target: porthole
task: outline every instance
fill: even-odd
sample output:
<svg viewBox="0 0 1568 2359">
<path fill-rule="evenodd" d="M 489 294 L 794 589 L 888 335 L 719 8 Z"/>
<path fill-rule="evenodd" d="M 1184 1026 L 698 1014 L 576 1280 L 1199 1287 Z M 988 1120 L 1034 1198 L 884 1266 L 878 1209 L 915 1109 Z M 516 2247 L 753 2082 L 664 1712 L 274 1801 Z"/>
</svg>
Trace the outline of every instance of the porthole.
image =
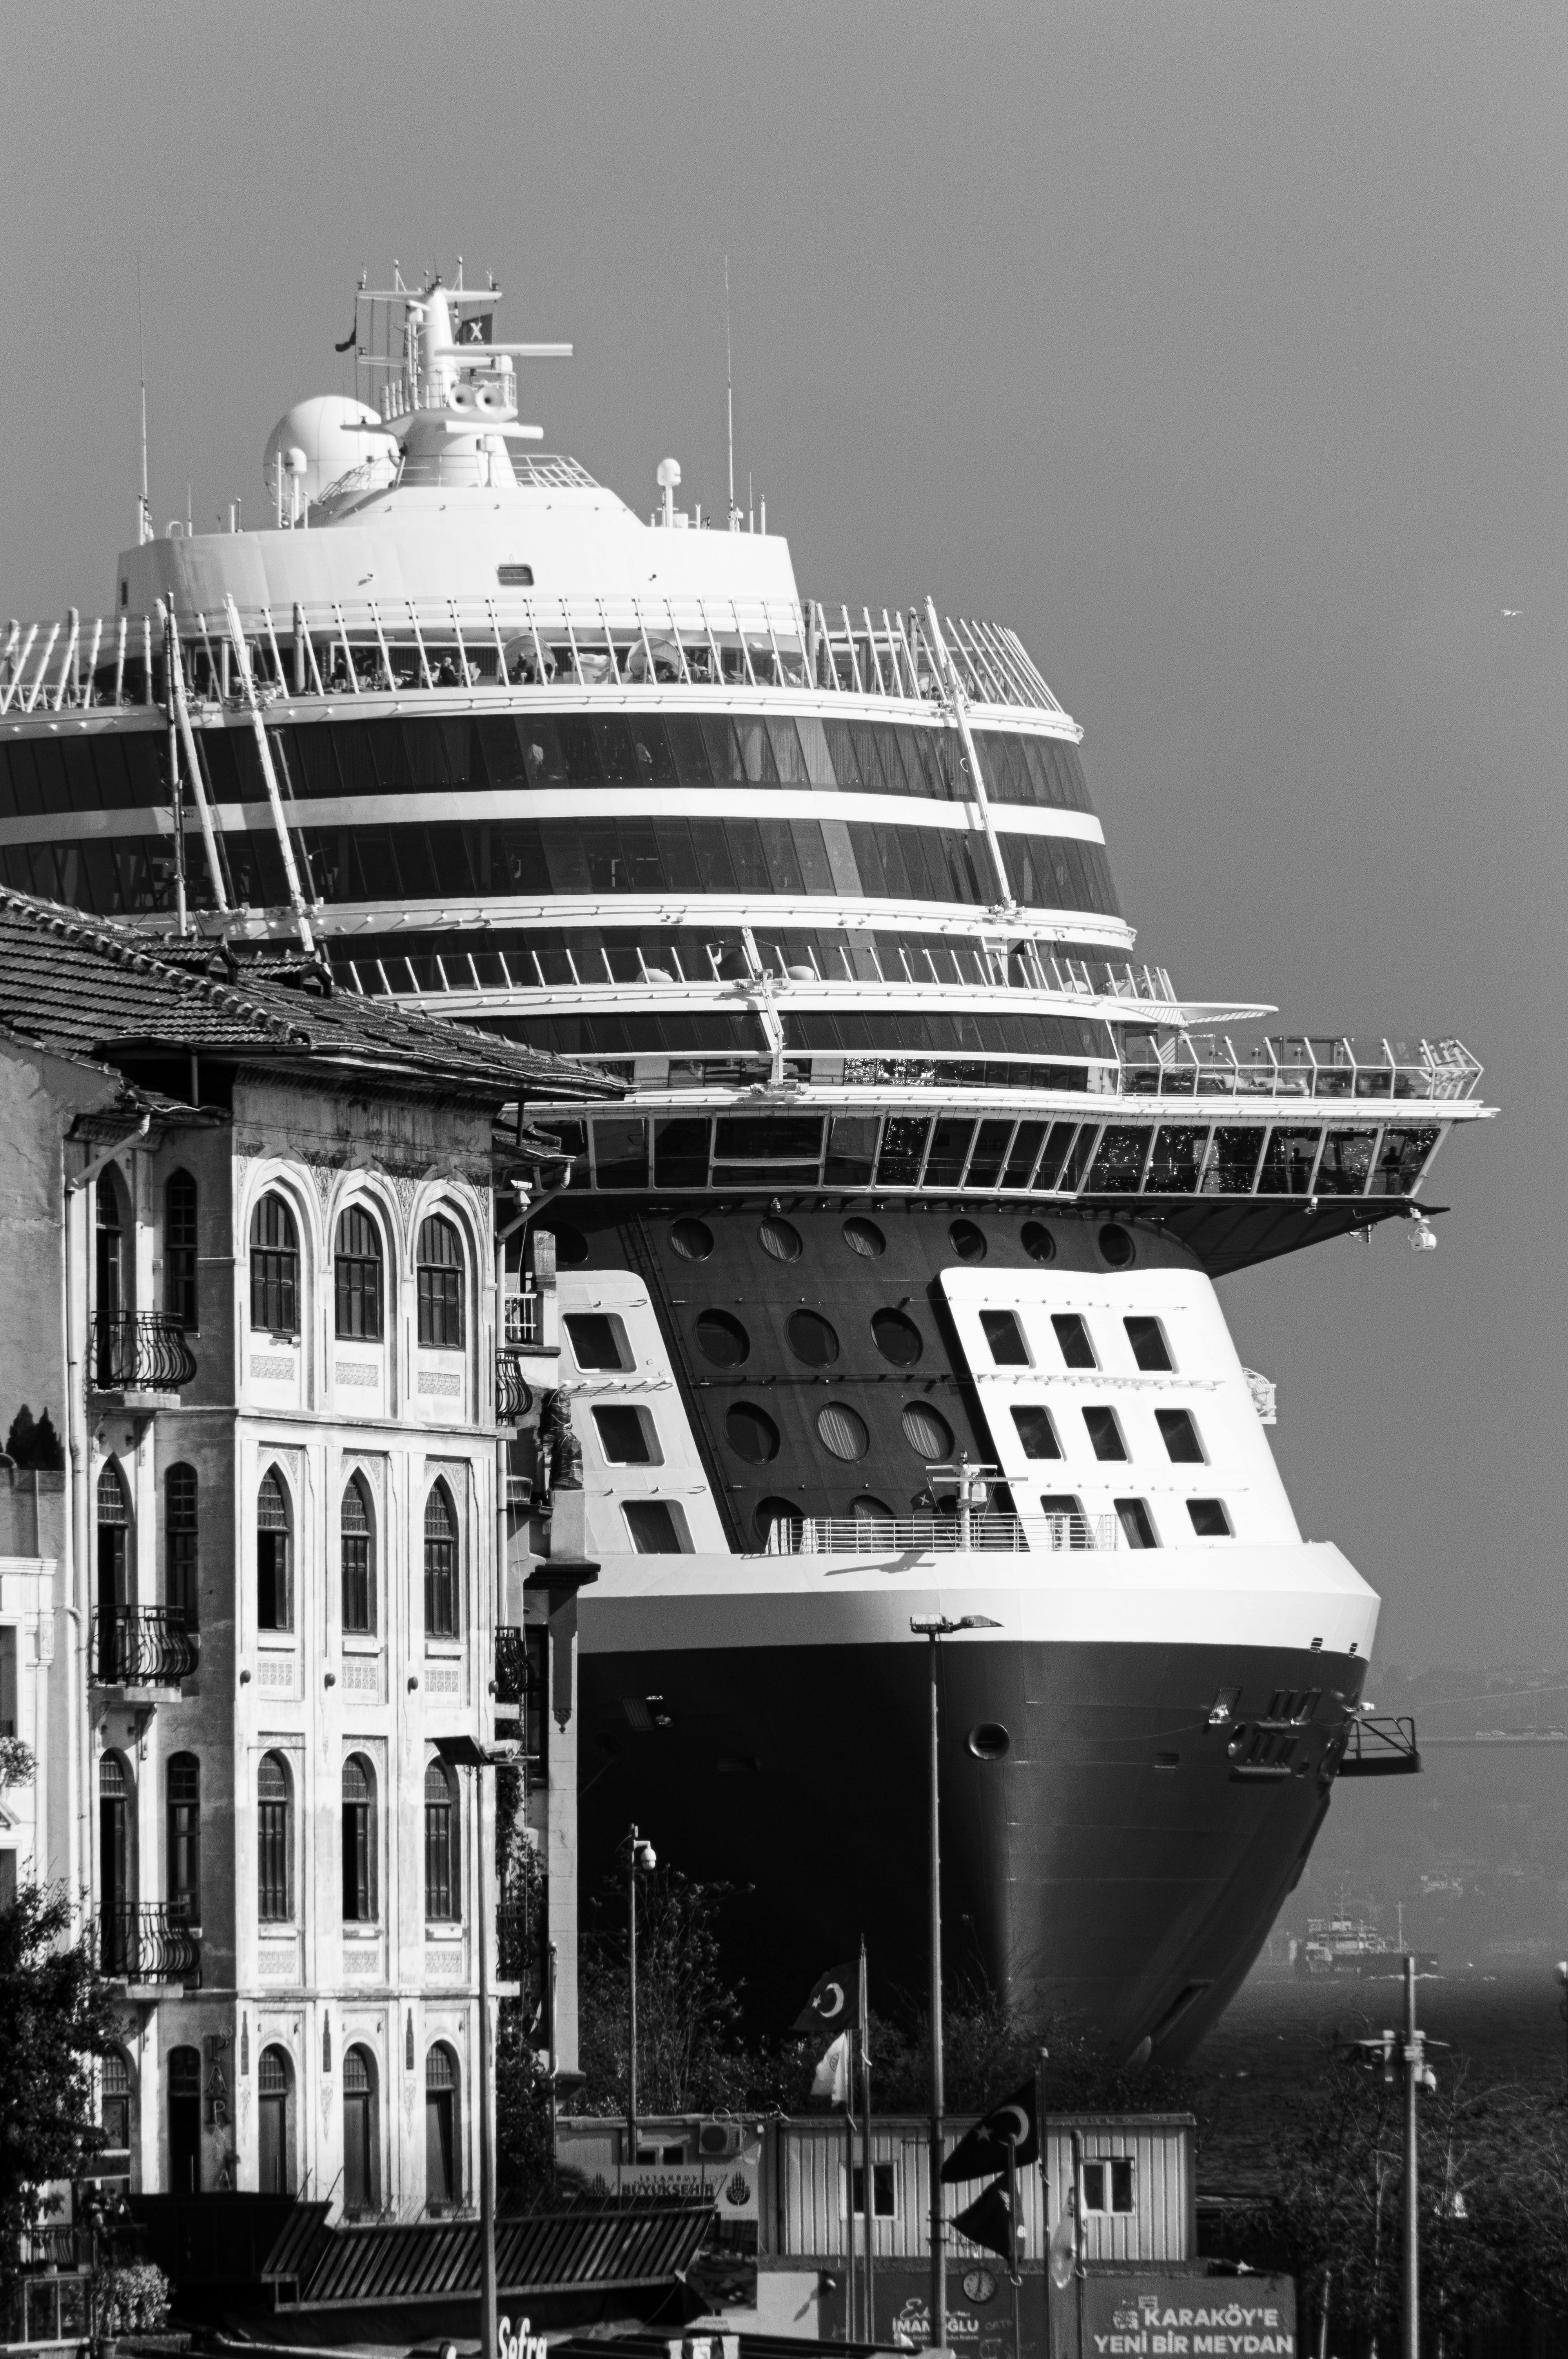
<svg viewBox="0 0 1568 2359">
<path fill-rule="evenodd" d="M 928 1463 L 947 1461 L 953 1451 L 953 1434 L 946 1419 L 926 1402 L 911 1402 L 903 1410 L 902 1428 L 908 1445 Z"/>
<path fill-rule="evenodd" d="M 701 1262 L 711 1256 L 715 1243 L 713 1233 L 705 1223 L 691 1216 L 676 1221 L 669 1233 L 671 1245 L 676 1255 L 688 1261 Z"/>
<path fill-rule="evenodd" d="M 750 1340 L 746 1330 L 739 1320 L 723 1310 L 710 1310 L 700 1313 L 695 1323 L 694 1333 L 699 1349 L 711 1364 L 726 1368 L 740 1366 L 749 1358 Z"/>
<path fill-rule="evenodd" d="M 740 1403 L 730 1408 L 726 1418 L 726 1433 L 730 1447 L 739 1457 L 750 1463 L 760 1464 L 769 1462 L 778 1455 L 781 1437 L 773 1420 L 760 1408 L 750 1403 Z"/>
<path fill-rule="evenodd" d="M 881 1355 L 893 1366 L 909 1367 L 917 1364 L 923 1354 L 924 1340 L 916 1323 L 902 1311 L 894 1309 L 883 1309 L 873 1313 L 871 1322 L 873 1340 Z"/>
<path fill-rule="evenodd" d="M 765 1549 L 773 1527 L 777 1523 L 788 1524 L 804 1520 L 804 1510 L 795 1502 L 776 1496 L 763 1498 L 755 1510 L 753 1516 L 753 1530 Z"/>
<path fill-rule="evenodd" d="M 1135 1241 L 1129 1231 L 1118 1225 L 1107 1224 L 1099 1229 L 1098 1241 L 1101 1256 L 1108 1267 L 1120 1269 L 1130 1266 L 1136 1256 Z"/>
<path fill-rule="evenodd" d="M 799 1233 L 791 1223 L 776 1215 L 769 1215 L 759 1225 L 759 1239 L 764 1250 L 774 1259 L 788 1264 L 799 1261 L 803 1251 L 803 1242 Z"/>
<path fill-rule="evenodd" d="M 786 1333 L 790 1347 L 797 1358 L 810 1367 L 822 1368 L 832 1364 L 839 1355 L 839 1340 L 828 1320 L 809 1310 L 799 1310 L 791 1314 L 786 1323 Z"/>
<path fill-rule="evenodd" d="M 1023 1223 L 1021 1234 L 1021 1240 L 1025 1250 L 1037 1263 L 1049 1264 L 1056 1258 L 1056 1248 L 1054 1237 L 1047 1225 L 1031 1219 Z"/>
<path fill-rule="evenodd" d="M 948 1234 L 952 1249 L 960 1260 L 968 1264 L 978 1264 L 987 1258 L 988 1245 L 984 1234 L 973 1221 L 959 1219 L 950 1224 Z"/>
<path fill-rule="evenodd" d="M 557 1222 L 554 1228 L 557 1266 L 563 1267 L 579 1267 L 586 1265 L 589 1257 L 588 1238 L 575 1224 L 566 1222 Z"/>
<path fill-rule="evenodd" d="M 864 1457 L 871 1446 L 867 1425 L 856 1411 L 841 1404 L 831 1404 L 820 1409 L 816 1420 L 816 1429 L 823 1446 L 840 1461 L 853 1462 Z"/>
<path fill-rule="evenodd" d="M 881 1229 L 869 1219 L 855 1217 L 843 1223 L 842 1234 L 846 1244 L 852 1252 L 868 1259 L 880 1257 L 886 1250 L 886 1240 Z"/>
<path fill-rule="evenodd" d="M 968 1751 L 978 1759 L 987 1761 L 1000 1760 L 1007 1756 L 1011 1749 L 1011 1737 L 1006 1727 L 997 1723 L 980 1723 L 971 1729 L 968 1738 Z"/>
<path fill-rule="evenodd" d="M 893 1509 L 881 1500 L 871 1495 L 863 1495 L 851 1501 L 850 1516 L 858 1522 L 891 1522 L 896 1520 Z"/>
</svg>

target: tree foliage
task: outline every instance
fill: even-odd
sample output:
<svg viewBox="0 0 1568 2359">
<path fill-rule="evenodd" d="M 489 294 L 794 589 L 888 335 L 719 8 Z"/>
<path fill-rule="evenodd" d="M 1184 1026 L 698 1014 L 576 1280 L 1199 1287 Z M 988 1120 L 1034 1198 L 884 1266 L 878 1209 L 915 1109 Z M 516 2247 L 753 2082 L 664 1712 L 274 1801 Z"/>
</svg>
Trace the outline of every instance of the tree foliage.
<svg viewBox="0 0 1568 2359">
<path fill-rule="evenodd" d="M 46 2182 L 81 2176 L 103 2140 L 96 2122 L 90 2060 L 111 2048 L 120 2029 L 111 1990 L 98 1974 L 89 1936 L 68 1943 L 71 1912 L 64 1897 L 27 1885 L 0 1914 L 0 2238 L 8 2241 L 38 2226 L 59 2203 L 43 2193 Z"/>
</svg>

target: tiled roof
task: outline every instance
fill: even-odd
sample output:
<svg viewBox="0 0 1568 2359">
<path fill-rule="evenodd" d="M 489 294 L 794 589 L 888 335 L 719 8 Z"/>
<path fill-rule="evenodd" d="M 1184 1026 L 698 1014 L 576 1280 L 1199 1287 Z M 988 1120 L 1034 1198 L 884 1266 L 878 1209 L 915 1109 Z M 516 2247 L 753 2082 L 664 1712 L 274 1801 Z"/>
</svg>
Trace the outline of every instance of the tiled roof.
<svg viewBox="0 0 1568 2359">
<path fill-rule="evenodd" d="M 325 2204 L 300 2204 L 263 2267 L 263 2280 L 292 2290 L 278 2297 L 280 2307 L 392 2303 L 477 2294 L 480 2284 L 480 2226 L 472 2219 L 328 2228 Z M 624 2288 L 672 2282 L 690 2267 L 716 2217 L 710 2202 L 584 2203 L 496 2223 L 497 2282 L 502 2295 L 529 2294 L 612 2286 Z"/>
<path fill-rule="evenodd" d="M 330 990 L 320 971 L 297 959 L 265 966 L 229 962 L 219 945 L 201 958 L 191 944 L 174 945 L 167 961 L 129 933 L 0 887 L 0 1027 L 23 1039 L 110 1064 L 131 1053 L 219 1053 L 329 1061 L 356 1070 L 511 1093 L 520 1090 L 560 1095 L 615 1095 L 617 1086 L 571 1061 L 381 1000 Z"/>
</svg>

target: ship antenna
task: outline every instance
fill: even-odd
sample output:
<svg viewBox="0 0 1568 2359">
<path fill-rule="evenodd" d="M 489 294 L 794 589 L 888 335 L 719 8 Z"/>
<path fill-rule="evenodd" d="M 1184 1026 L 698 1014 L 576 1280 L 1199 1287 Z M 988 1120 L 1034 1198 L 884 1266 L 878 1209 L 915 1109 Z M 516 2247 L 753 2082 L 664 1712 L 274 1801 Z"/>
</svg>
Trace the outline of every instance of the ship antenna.
<svg viewBox="0 0 1568 2359">
<path fill-rule="evenodd" d="M 151 538 L 149 501 L 145 347 L 140 258 L 138 253 L 136 260 L 140 390 L 140 496 L 138 520 L 138 545 L 144 545 Z"/>
<path fill-rule="evenodd" d="M 728 258 L 726 254 L 724 260 L 727 381 L 727 408 L 729 480 L 729 501 L 728 515 L 729 527 L 732 532 L 736 527 L 732 375 Z"/>
</svg>

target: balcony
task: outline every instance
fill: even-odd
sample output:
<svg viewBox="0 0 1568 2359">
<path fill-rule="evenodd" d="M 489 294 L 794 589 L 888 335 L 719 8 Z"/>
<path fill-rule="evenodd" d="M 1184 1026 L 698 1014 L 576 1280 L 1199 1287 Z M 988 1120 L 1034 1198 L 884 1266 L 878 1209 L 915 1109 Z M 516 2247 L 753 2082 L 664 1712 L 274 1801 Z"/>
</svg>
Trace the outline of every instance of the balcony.
<svg viewBox="0 0 1568 2359">
<path fill-rule="evenodd" d="M 99 1908 L 99 1970 L 107 1977 L 135 1987 L 185 1986 L 200 1982 L 200 1954 L 199 1940 L 188 1922 L 186 1903 L 105 1903 Z"/>
<path fill-rule="evenodd" d="M 521 1289 L 503 1296 L 504 1341 L 508 1347 L 538 1349 L 542 1340 L 541 1299 L 535 1291 Z"/>
<path fill-rule="evenodd" d="M 1000 1514 L 976 1515 L 962 1520 L 956 1516 L 927 1516 L 906 1519 L 838 1518 L 778 1519 L 770 1527 L 765 1553 L 772 1556 L 837 1555 L 946 1552 L 963 1550 L 1011 1553 L 1031 1551 L 1112 1550 L 1119 1544 L 1119 1524 L 1114 1516 L 1056 1515 L 1023 1518 Z"/>
<path fill-rule="evenodd" d="M 496 1354 L 496 1415 L 498 1423 L 515 1423 L 526 1415 L 533 1407 L 533 1389 L 523 1375 L 521 1360 L 515 1352 L 503 1350 Z"/>
<path fill-rule="evenodd" d="M 93 1382 L 98 1392 L 132 1395 L 175 1395 L 197 1375 L 197 1363 L 181 1325 L 167 1317 L 143 1313 L 118 1315 L 99 1312 L 93 1321 Z"/>
<path fill-rule="evenodd" d="M 119 1606 L 95 1609 L 92 1675 L 94 1685 L 135 1688 L 163 1687 L 177 1690 L 199 1668 L 200 1647 L 197 1633 L 188 1627 L 183 1610 Z"/>
<path fill-rule="evenodd" d="M 493 1690 L 497 1718 L 516 1719 L 524 1711 L 527 1666 L 526 1644 L 523 1629 L 514 1625 L 502 1625 L 495 1632 Z"/>
<path fill-rule="evenodd" d="M 1346 1748 L 1336 1771 L 1339 1777 L 1366 1777 L 1420 1774 L 1422 1766 L 1412 1716 L 1389 1717 L 1359 1713 L 1350 1721 L 1346 1734 Z"/>
</svg>

